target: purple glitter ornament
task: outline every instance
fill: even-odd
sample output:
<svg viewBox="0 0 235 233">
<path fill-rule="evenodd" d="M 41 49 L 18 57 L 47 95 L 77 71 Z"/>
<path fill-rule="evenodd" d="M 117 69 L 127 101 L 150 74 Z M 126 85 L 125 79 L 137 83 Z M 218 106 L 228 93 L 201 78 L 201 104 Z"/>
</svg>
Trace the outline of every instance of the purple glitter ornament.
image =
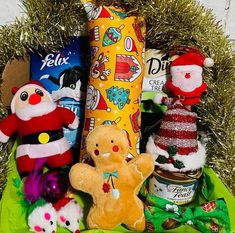
<svg viewBox="0 0 235 233">
<path fill-rule="evenodd" d="M 49 202 L 54 203 L 56 202 L 63 197 L 67 191 L 69 185 L 69 181 L 66 175 L 64 175 L 60 172 L 55 170 L 51 170 L 43 174 L 40 180 L 39 186 L 39 190 L 40 196 Z"/>
</svg>

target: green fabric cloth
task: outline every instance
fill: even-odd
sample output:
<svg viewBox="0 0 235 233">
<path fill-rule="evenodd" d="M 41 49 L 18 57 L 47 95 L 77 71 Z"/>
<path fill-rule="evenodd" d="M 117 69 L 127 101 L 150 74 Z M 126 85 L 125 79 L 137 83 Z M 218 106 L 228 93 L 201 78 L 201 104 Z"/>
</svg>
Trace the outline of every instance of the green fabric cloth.
<svg viewBox="0 0 235 233">
<path fill-rule="evenodd" d="M 13 184 L 15 178 L 19 178 L 19 176 L 16 167 L 15 157 L 16 143 L 12 150 L 11 158 L 9 164 L 9 172 L 7 178 L 8 182 L 3 194 L 0 204 L 0 233 L 29 233 L 29 232 L 26 220 L 26 213 L 23 209 L 20 203 L 20 198 L 17 194 L 17 190 Z M 231 195 L 219 178 L 216 175 L 212 169 L 206 167 L 204 170 L 204 178 L 208 181 L 206 182 L 208 193 L 205 194 L 208 196 L 208 200 L 212 200 L 220 198 L 224 198 L 227 204 L 230 218 L 231 222 L 231 232 L 235 232 L 235 200 L 232 194 Z M 88 195 L 77 191 L 76 199 L 81 206 L 84 210 L 84 220 L 80 224 L 80 228 L 82 232 L 87 233 L 106 233 L 111 232 L 110 230 L 86 230 L 85 220 L 90 207 L 92 203 L 92 198 Z M 165 232 L 184 233 L 198 233 L 199 231 L 192 227 L 187 225 L 183 225 L 175 229 L 165 231 Z M 205 198 L 199 195 L 194 199 L 196 200 L 188 206 L 192 206 L 196 204 L 199 205 L 205 202 Z M 112 231 L 112 232 L 130 232 L 124 226 L 119 226 Z M 69 231 L 63 228 L 57 228 L 57 233 L 68 233 Z"/>
<path fill-rule="evenodd" d="M 147 229 L 149 230 L 161 232 L 166 229 L 173 229 L 178 227 L 183 224 L 192 225 L 197 229 L 204 233 L 218 232 L 222 233 L 223 232 L 230 233 L 230 222 L 228 214 L 227 206 L 223 199 L 218 199 L 214 201 L 208 202 L 200 206 L 188 207 L 182 207 L 164 199 L 151 194 L 147 194 L 145 205 L 145 213 L 147 225 Z"/>
</svg>

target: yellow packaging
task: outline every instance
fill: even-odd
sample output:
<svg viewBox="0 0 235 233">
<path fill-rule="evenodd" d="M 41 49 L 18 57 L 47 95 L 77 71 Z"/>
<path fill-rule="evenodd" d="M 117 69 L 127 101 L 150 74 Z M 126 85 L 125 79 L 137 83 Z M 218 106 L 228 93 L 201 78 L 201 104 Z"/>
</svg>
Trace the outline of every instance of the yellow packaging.
<svg viewBox="0 0 235 233">
<path fill-rule="evenodd" d="M 130 152 L 128 157 L 136 157 L 139 153 L 140 125 L 140 106 L 144 66 L 143 62 L 145 47 L 145 33 L 146 31 L 144 19 L 136 16 L 128 16 L 123 10 L 110 6 L 99 6 L 90 1 L 85 1 L 84 6 L 88 19 L 88 25 L 90 37 L 91 55 L 91 67 L 87 92 L 86 108 L 85 113 L 85 119 L 81 150 L 81 161 L 86 160 L 85 142 L 87 134 L 95 127 L 102 124 L 113 124 L 118 126 L 125 131 L 129 141 Z"/>
</svg>

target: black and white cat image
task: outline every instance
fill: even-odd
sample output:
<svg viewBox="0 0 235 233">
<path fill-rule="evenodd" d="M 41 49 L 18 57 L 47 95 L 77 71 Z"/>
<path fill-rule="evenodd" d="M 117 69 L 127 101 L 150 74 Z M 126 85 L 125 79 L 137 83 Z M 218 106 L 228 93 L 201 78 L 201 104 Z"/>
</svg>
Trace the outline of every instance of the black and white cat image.
<svg viewBox="0 0 235 233">
<path fill-rule="evenodd" d="M 47 74 L 40 76 L 40 80 L 44 79 L 48 79 L 49 80 L 58 86 L 59 86 L 59 89 L 51 92 L 51 94 L 54 101 L 56 101 L 62 98 L 67 97 L 75 99 L 77 101 L 84 99 L 87 83 L 87 76 L 84 69 L 79 66 L 75 66 L 70 68 L 66 69 L 59 74 L 57 78 L 51 75 Z"/>
</svg>

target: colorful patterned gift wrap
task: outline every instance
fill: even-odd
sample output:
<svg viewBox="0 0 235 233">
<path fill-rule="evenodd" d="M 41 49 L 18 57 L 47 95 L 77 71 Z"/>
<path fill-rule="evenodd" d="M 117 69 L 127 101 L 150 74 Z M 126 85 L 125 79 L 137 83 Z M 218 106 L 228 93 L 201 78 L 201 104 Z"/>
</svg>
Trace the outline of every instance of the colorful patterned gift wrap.
<svg viewBox="0 0 235 233">
<path fill-rule="evenodd" d="M 116 8 L 112 6 L 100 6 L 92 1 L 83 1 L 85 10 L 87 14 L 90 37 L 91 51 L 91 57 L 92 61 L 87 92 L 84 129 L 81 150 L 81 161 L 86 160 L 85 139 L 90 130 L 99 125 L 104 124 L 110 124 L 117 125 L 125 131 L 129 141 L 130 152 L 127 156 L 131 158 L 139 155 L 140 121 L 140 104 L 143 76 L 143 59 L 145 47 L 145 23 L 143 18 L 134 16 L 127 15 L 123 9 Z"/>
<path fill-rule="evenodd" d="M 151 194 L 147 195 L 145 213 L 147 224 L 147 229 L 150 231 L 154 231 L 161 232 L 165 230 L 175 229 L 181 225 L 193 225 L 199 230 L 204 233 L 221 233 L 223 232 L 230 233 L 230 219 L 229 219 L 227 206 L 224 200 L 220 199 L 203 204 L 201 206 L 187 207 L 181 207 L 160 197 L 157 197 Z"/>
</svg>

